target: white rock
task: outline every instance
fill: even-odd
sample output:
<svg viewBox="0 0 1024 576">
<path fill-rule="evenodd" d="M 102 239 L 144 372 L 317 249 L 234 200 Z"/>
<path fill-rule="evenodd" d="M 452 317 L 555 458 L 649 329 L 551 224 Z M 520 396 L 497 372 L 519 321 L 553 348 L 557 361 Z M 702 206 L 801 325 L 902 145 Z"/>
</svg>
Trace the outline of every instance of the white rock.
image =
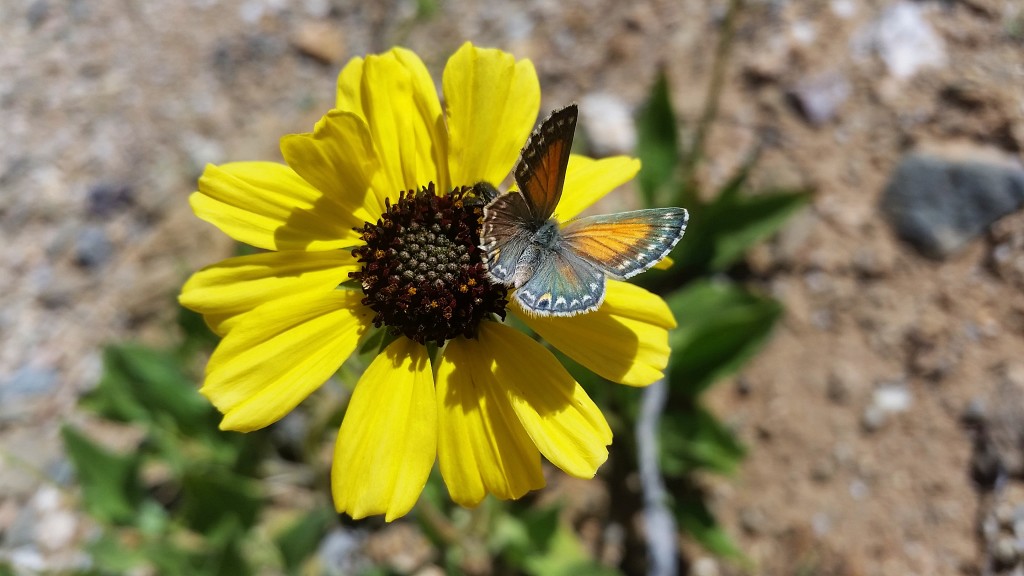
<svg viewBox="0 0 1024 576">
<path fill-rule="evenodd" d="M 309 16 L 315 18 L 326 18 L 330 14 L 331 4 L 329 0 L 304 0 L 302 4 L 305 12 Z"/>
<path fill-rule="evenodd" d="M 75 515 L 67 511 L 55 511 L 44 515 L 39 520 L 34 531 L 35 540 L 40 549 L 52 552 L 62 550 L 68 547 L 73 541 L 77 532 L 78 521 Z"/>
<path fill-rule="evenodd" d="M 618 97 L 608 93 L 592 93 L 582 97 L 579 104 L 580 112 L 583 118 L 582 123 L 596 156 L 632 153 L 635 148 L 637 139 L 636 127 L 629 106 Z"/>
<path fill-rule="evenodd" d="M 40 552 L 32 547 L 25 546 L 14 549 L 8 553 L 7 559 L 15 570 L 16 573 L 29 573 L 31 574 L 40 573 L 47 567 L 45 560 Z"/>
<path fill-rule="evenodd" d="M 790 32 L 796 43 L 806 46 L 811 44 L 818 38 L 818 32 L 815 26 L 811 22 L 805 21 L 798 21 L 792 25 Z"/>
<path fill-rule="evenodd" d="M 31 504 L 34 509 L 42 513 L 57 511 L 59 508 L 61 496 L 60 491 L 51 486 L 43 486 L 32 496 Z"/>
<path fill-rule="evenodd" d="M 908 2 L 900 2 L 885 10 L 873 24 L 871 35 L 873 47 L 884 63 L 890 75 L 899 79 L 910 78 L 922 69 L 943 67 L 948 62 L 944 43 L 924 16 L 921 6 Z"/>
<path fill-rule="evenodd" d="M 717 561 L 713 558 L 704 556 L 697 559 L 691 567 L 691 573 L 697 576 L 717 576 L 721 573 Z"/>
<path fill-rule="evenodd" d="M 868 497 L 870 490 L 866 483 L 860 479 L 855 479 L 850 482 L 849 489 L 850 496 L 856 501 L 862 501 Z"/>
<path fill-rule="evenodd" d="M 857 8 L 856 3 L 852 0 L 831 0 L 830 5 L 832 11 L 838 18 L 847 19 L 855 15 Z"/>
<path fill-rule="evenodd" d="M 890 383 L 882 385 L 875 389 L 873 396 L 873 405 L 888 414 L 894 414 L 907 411 L 912 406 L 912 397 L 910 392 L 906 385 L 902 383 Z"/>
</svg>

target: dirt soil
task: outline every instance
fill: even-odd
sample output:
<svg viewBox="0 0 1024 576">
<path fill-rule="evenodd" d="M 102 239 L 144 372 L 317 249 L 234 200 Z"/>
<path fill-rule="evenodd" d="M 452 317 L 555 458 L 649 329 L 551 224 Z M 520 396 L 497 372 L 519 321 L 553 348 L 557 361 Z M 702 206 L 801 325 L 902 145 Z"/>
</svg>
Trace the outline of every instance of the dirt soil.
<svg viewBox="0 0 1024 576">
<path fill-rule="evenodd" d="M 1007 507 L 1024 506 L 1012 463 L 1020 451 L 1024 385 L 1024 213 L 1013 214 L 945 260 L 927 259 L 898 239 L 879 212 L 880 198 L 893 169 L 908 150 L 981 151 L 1020 162 L 1024 148 L 1024 0 L 971 0 L 897 3 L 884 0 L 749 0 L 740 21 L 702 180 L 709 189 L 723 182 L 756 144 L 765 148 L 752 180 L 759 188 L 810 188 L 813 204 L 748 259 L 751 286 L 784 302 L 786 315 L 766 348 L 734 381 L 716 386 L 707 401 L 751 449 L 736 478 L 706 478 L 715 509 L 753 563 L 746 567 L 713 560 L 687 542 L 694 574 L 999 574 L 1010 565 L 993 561 L 999 534 L 981 529 Z M 172 297 L 189 272 L 227 256 L 233 248 L 224 236 L 192 215 L 186 202 L 205 163 L 280 158 L 276 142 L 282 134 L 308 131 L 333 102 L 336 73 L 348 58 L 401 45 L 417 51 L 438 80 L 446 58 L 466 39 L 532 59 L 540 75 L 544 110 L 602 95 L 628 111 L 642 103 L 659 67 L 666 67 L 684 130 L 701 112 L 725 2 L 719 0 L 531 2 L 283 0 L 95 1 L 5 0 L 0 4 L 0 304 L 0 531 L 9 550 L 18 539 L 19 511 L 41 497 L 30 469 L 61 476 L 59 423 L 75 418 L 74 401 L 99 375 L 101 344 L 129 339 L 166 343 L 176 311 Z M 934 55 L 909 73 L 887 60 L 870 32 L 898 4 L 918 12 L 939 42 L 918 49 Z M 816 82 L 839 95 L 822 118 L 797 105 L 796 90 Z M 988 444 L 1007 470 L 996 491 L 978 491 L 979 455 Z M 53 567 L 71 554 L 82 533 L 49 534 L 41 557 Z"/>
</svg>

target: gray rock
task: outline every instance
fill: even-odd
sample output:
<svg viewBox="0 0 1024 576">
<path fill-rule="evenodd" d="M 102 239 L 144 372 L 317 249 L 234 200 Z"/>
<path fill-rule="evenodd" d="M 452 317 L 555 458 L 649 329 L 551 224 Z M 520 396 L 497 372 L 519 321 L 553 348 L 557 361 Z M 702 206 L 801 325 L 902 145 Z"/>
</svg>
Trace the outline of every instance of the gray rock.
<svg viewBox="0 0 1024 576">
<path fill-rule="evenodd" d="M 31 3 L 26 11 L 26 18 L 30 27 L 34 29 L 42 24 L 50 13 L 50 8 L 48 0 L 36 0 Z"/>
<path fill-rule="evenodd" d="M 56 370 L 50 367 L 22 366 L 11 377 L 0 386 L 0 404 L 6 404 L 15 400 L 19 397 L 52 393 L 59 382 L 59 376 Z"/>
<path fill-rule="evenodd" d="M 23 506 L 17 516 L 14 522 L 4 534 L 3 543 L 4 547 L 9 548 L 17 548 L 33 544 L 35 528 L 38 522 L 39 512 L 30 506 Z"/>
<path fill-rule="evenodd" d="M 898 234 L 925 255 L 939 259 L 945 258 L 959 250 L 998 219 L 1015 211 L 1024 205 L 1024 168 L 1008 164 L 970 160 L 952 160 L 924 153 L 915 153 L 904 158 L 893 175 L 884 193 L 881 209 Z"/>
<path fill-rule="evenodd" d="M 80 231 L 76 240 L 75 251 L 75 263 L 85 268 L 96 268 L 106 263 L 113 254 L 113 247 L 104 229 L 98 226 L 88 226 Z"/>
</svg>

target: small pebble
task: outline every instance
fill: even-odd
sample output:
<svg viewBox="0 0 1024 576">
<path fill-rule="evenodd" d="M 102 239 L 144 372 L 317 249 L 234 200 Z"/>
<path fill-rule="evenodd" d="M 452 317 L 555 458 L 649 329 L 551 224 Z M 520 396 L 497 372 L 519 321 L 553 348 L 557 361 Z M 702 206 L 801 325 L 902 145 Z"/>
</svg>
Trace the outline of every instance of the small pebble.
<svg viewBox="0 0 1024 576">
<path fill-rule="evenodd" d="M 871 405 L 867 407 L 862 415 L 861 422 L 862 428 L 867 432 L 874 432 L 878 430 L 886 423 L 887 419 L 886 412 L 874 405 Z"/>
<path fill-rule="evenodd" d="M 995 507 L 995 516 L 1000 526 L 1007 529 L 1012 529 L 1014 522 L 1016 513 L 1015 506 L 1011 503 L 1007 501 L 1002 501 Z"/>
<path fill-rule="evenodd" d="M 701 557 L 694 561 L 690 568 L 690 573 L 694 576 L 718 576 L 720 572 L 719 566 L 716 560 L 710 557 Z"/>
<path fill-rule="evenodd" d="M 334 65 L 340 63 L 346 56 L 345 37 L 341 27 L 328 21 L 319 20 L 302 23 L 290 38 L 290 43 L 301 53 L 312 58 L 325 65 Z"/>
<path fill-rule="evenodd" d="M 998 565 L 1002 567 L 1010 567 L 1017 563 L 1020 557 L 1015 537 L 1008 535 L 1001 535 L 996 542 L 992 552 L 993 558 Z"/>
<path fill-rule="evenodd" d="M 99 184 L 87 190 L 86 199 L 86 213 L 92 217 L 104 218 L 131 207 L 135 202 L 134 191 L 130 186 L 111 184 Z"/>
<path fill-rule="evenodd" d="M 34 29 L 40 26 L 46 19 L 50 12 L 49 2 L 46 0 L 36 0 L 30 4 L 26 12 L 26 18 L 31 28 Z"/>
<path fill-rule="evenodd" d="M 812 467 L 811 472 L 811 479 L 820 483 L 825 483 L 832 479 L 836 471 L 836 464 L 832 458 L 824 457 L 818 459 Z"/>
<path fill-rule="evenodd" d="M 740 510 L 739 515 L 739 521 L 742 530 L 748 534 L 753 535 L 757 535 L 764 532 L 768 525 L 767 519 L 762 511 L 756 508 L 749 508 L 745 507 Z"/>
<path fill-rule="evenodd" d="M 907 411 L 912 406 L 912 397 L 908 388 L 905 384 L 896 382 L 879 385 L 874 392 L 873 397 L 873 404 L 888 414 L 893 414 Z"/>
<path fill-rule="evenodd" d="M 87 226 L 78 235 L 75 247 L 75 263 L 84 268 L 98 268 L 107 262 L 113 254 L 113 247 L 104 229 L 98 226 Z"/>
<path fill-rule="evenodd" d="M 320 544 L 317 555 L 325 570 L 325 574 L 329 576 L 337 576 L 364 571 L 369 567 L 367 558 L 361 554 L 365 539 L 364 533 L 340 527 L 332 530 L 324 537 Z"/>
<path fill-rule="evenodd" d="M 849 492 L 851 497 L 856 501 L 862 501 L 869 495 L 869 489 L 866 483 L 859 479 L 854 479 L 849 486 Z"/>
<path fill-rule="evenodd" d="M 821 538 L 825 536 L 830 532 L 832 525 L 832 521 L 826 513 L 822 512 L 818 512 L 813 515 L 811 522 L 812 530 L 817 538 Z"/>
<path fill-rule="evenodd" d="M 809 123 L 815 126 L 820 126 L 836 118 L 841 107 L 851 94 L 852 89 L 850 83 L 845 76 L 837 72 L 832 71 L 802 79 L 788 94 L 800 112 Z"/>
</svg>

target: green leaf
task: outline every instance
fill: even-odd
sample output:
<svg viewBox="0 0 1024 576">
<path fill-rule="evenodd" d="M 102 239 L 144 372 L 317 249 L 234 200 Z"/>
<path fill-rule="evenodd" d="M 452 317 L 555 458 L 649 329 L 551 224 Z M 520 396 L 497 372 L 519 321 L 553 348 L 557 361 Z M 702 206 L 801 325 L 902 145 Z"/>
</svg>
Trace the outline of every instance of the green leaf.
<svg viewBox="0 0 1024 576">
<path fill-rule="evenodd" d="M 89 544 L 88 549 L 90 557 L 101 574 L 129 574 L 135 569 L 150 564 L 146 551 L 136 546 L 130 545 L 114 531 L 108 531 L 103 533 L 95 540 Z"/>
<path fill-rule="evenodd" d="M 558 522 L 557 528 L 551 537 L 548 549 L 541 553 L 536 553 L 526 558 L 523 570 L 526 574 L 538 576 L 573 576 L 581 574 L 600 576 L 610 576 L 619 574 L 615 569 L 597 563 L 588 553 L 573 531 Z"/>
<path fill-rule="evenodd" d="M 690 535 L 709 551 L 718 556 L 737 559 L 744 559 L 743 554 L 729 535 L 721 526 L 706 505 L 704 494 L 691 486 L 685 486 L 683 490 L 676 490 L 683 493 L 675 495 L 677 499 L 672 508 L 678 524 L 682 530 Z"/>
<path fill-rule="evenodd" d="M 688 405 L 684 411 L 676 409 L 667 413 L 661 423 L 661 462 L 663 474 L 670 477 L 680 477 L 701 469 L 707 469 L 724 474 L 733 474 L 747 452 L 729 429 L 722 425 L 714 415 L 699 405 Z"/>
<path fill-rule="evenodd" d="M 218 336 L 207 325 L 202 315 L 186 308 L 179 307 L 178 324 L 184 336 L 184 341 L 179 345 L 178 356 L 184 360 L 193 358 L 194 354 L 200 350 L 208 350 L 213 348 L 219 340 Z"/>
<path fill-rule="evenodd" d="M 693 276 L 698 276 L 725 270 L 741 258 L 750 247 L 777 232 L 795 212 L 807 203 L 809 196 L 802 191 L 751 196 L 743 196 L 732 194 L 721 194 L 709 204 L 691 207 L 691 217 L 685 237 L 673 253 L 676 262 L 675 266 Z"/>
<path fill-rule="evenodd" d="M 773 300 L 756 297 L 731 284 L 700 282 L 670 296 L 667 301 L 680 326 L 670 334 L 670 344 L 673 351 L 668 372 L 670 384 L 674 392 L 680 393 L 689 398 L 694 398 L 717 380 L 739 369 L 765 342 L 782 311 L 781 306 Z"/>
<path fill-rule="evenodd" d="M 559 515 L 561 507 L 556 505 L 539 508 L 531 507 L 517 510 L 513 509 L 500 515 L 497 519 L 488 541 L 488 548 L 498 555 L 509 565 L 521 569 L 528 563 L 529 559 L 539 554 L 547 553 L 551 548 L 552 542 L 559 528 Z"/>
<path fill-rule="evenodd" d="M 94 443 L 68 425 L 61 428 L 66 450 L 75 469 L 82 491 L 84 508 L 94 517 L 101 522 L 124 524 L 131 522 L 144 495 L 138 477 L 140 458 L 138 453 L 120 455 L 109 451 Z"/>
<path fill-rule="evenodd" d="M 206 534 L 205 541 L 207 548 L 191 555 L 190 561 L 196 568 L 191 574 L 206 574 L 213 576 L 228 574 L 235 576 L 247 576 L 254 573 L 242 555 L 241 545 L 248 536 L 246 528 L 233 517 L 223 522 L 218 523 L 218 527 L 211 533 Z"/>
<path fill-rule="evenodd" d="M 792 215 L 807 203 L 809 196 L 802 192 L 736 197 L 731 201 L 723 198 L 722 206 L 716 208 L 715 221 L 716 236 L 714 254 L 709 263 L 710 269 L 720 271 L 726 269 L 742 257 L 751 246 L 779 231 Z"/>
<path fill-rule="evenodd" d="M 104 351 L 104 372 L 97 386 L 85 395 L 80 402 L 81 406 L 87 408 L 108 419 L 123 422 L 147 422 L 149 418 L 147 409 L 138 401 L 133 390 L 134 386 L 131 377 L 118 367 L 111 359 L 116 353 L 113 348 L 109 348 Z"/>
<path fill-rule="evenodd" d="M 104 353 L 105 372 L 98 387 L 86 396 L 84 405 L 113 420 L 140 422 L 154 425 L 173 426 L 189 437 L 215 431 L 215 413 L 210 404 L 197 393 L 194 383 L 182 370 L 180 361 L 174 354 L 135 345 L 109 346 Z"/>
<path fill-rule="evenodd" d="M 668 83 L 664 70 L 660 70 L 648 100 L 637 118 L 638 139 L 636 151 L 642 166 L 637 181 L 644 197 L 646 206 L 659 206 L 664 205 L 663 193 L 675 176 L 679 155 L 679 140 L 675 116 L 671 104 Z"/>
<path fill-rule="evenodd" d="M 302 564 L 314 553 L 330 527 L 335 515 L 328 507 L 317 507 L 296 521 L 292 525 L 276 536 L 274 540 L 280 550 L 286 570 L 290 573 L 297 573 Z"/>
<path fill-rule="evenodd" d="M 182 495 L 182 516 L 187 526 L 198 532 L 208 532 L 229 521 L 236 522 L 242 526 L 251 526 L 255 521 L 262 507 L 263 499 L 258 486 L 250 479 L 219 469 L 207 470 L 194 469 L 187 471 L 183 480 Z"/>
</svg>

